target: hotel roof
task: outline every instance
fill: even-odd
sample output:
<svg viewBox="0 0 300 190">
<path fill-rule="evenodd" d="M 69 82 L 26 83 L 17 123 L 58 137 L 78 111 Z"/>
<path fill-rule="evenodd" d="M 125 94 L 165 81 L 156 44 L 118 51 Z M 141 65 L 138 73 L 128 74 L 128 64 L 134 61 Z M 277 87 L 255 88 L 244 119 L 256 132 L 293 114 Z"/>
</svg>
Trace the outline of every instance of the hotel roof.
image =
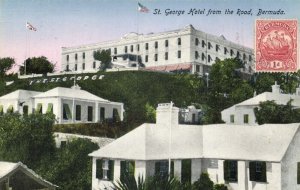
<svg viewBox="0 0 300 190">
<path fill-rule="evenodd" d="M 40 94 L 42 92 L 33 91 L 25 90 L 19 89 L 21 90 L 17 90 L 5 95 L 0 97 L 0 100 L 7 100 L 24 99 L 28 99 L 32 97 L 33 96 Z"/>
</svg>

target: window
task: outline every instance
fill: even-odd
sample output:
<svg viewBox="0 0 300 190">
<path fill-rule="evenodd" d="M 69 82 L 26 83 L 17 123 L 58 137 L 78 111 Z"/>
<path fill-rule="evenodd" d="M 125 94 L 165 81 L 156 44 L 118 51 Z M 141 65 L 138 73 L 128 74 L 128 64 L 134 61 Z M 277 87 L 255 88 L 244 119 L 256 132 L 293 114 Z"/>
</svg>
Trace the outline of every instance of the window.
<svg viewBox="0 0 300 190">
<path fill-rule="evenodd" d="M 197 73 L 200 72 L 200 65 L 196 65 L 196 71 Z"/>
<path fill-rule="evenodd" d="M 124 52 L 127 53 L 128 51 L 128 47 L 126 45 L 124 48 Z"/>
<path fill-rule="evenodd" d="M 69 55 L 67 55 L 66 58 L 67 61 L 69 61 Z"/>
<path fill-rule="evenodd" d="M 134 176 L 135 170 L 135 162 L 133 161 L 121 161 L 120 164 L 121 165 L 120 170 L 120 175 L 121 175 L 120 177 L 121 181 L 124 180 L 125 177 L 128 176 Z"/>
<path fill-rule="evenodd" d="M 100 121 L 104 121 L 105 119 L 105 109 L 106 108 L 102 107 L 100 109 Z"/>
<path fill-rule="evenodd" d="M 265 182 L 267 182 L 266 169 L 266 162 L 261 162 L 255 161 L 253 162 L 249 162 L 250 179 L 250 181 Z"/>
<path fill-rule="evenodd" d="M 82 58 L 85 59 L 85 52 L 82 53 Z"/>
<path fill-rule="evenodd" d="M 149 46 L 147 42 L 145 45 L 145 50 L 148 50 L 149 49 L 148 45 Z"/>
<path fill-rule="evenodd" d="M 300 184 L 300 162 L 298 162 L 297 165 L 297 184 Z"/>
<path fill-rule="evenodd" d="M 236 56 L 238 58 L 240 58 L 240 52 L 238 50 Z"/>
<path fill-rule="evenodd" d="M 208 61 L 209 63 L 212 59 L 210 55 L 208 55 Z"/>
<path fill-rule="evenodd" d="M 219 49 L 220 49 L 218 44 L 216 44 L 216 51 L 217 53 Z"/>
<path fill-rule="evenodd" d="M 252 56 L 250 54 L 249 56 L 249 60 L 251 63 L 252 59 Z"/>
<path fill-rule="evenodd" d="M 243 60 L 246 60 L 246 54 L 244 52 L 243 56 Z"/>
<path fill-rule="evenodd" d="M 155 54 L 154 57 L 154 61 L 157 61 L 158 59 L 158 54 Z"/>
<path fill-rule="evenodd" d="M 189 159 L 185 159 L 181 161 L 181 182 L 184 183 L 190 183 L 191 181 L 191 160 Z"/>
<path fill-rule="evenodd" d="M 37 105 L 36 112 L 37 113 L 42 114 L 42 103 L 38 103 Z"/>
<path fill-rule="evenodd" d="M 60 146 L 60 148 L 62 148 L 66 147 L 67 142 L 65 141 L 61 141 Z"/>
<path fill-rule="evenodd" d="M 96 62 L 94 60 L 93 65 L 94 70 L 96 67 Z"/>
<path fill-rule="evenodd" d="M 165 60 L 168 60 L 168 52 L 165 52 Z"/>
<path fill-rule="evenodd" d="M 130 46 L 130 51 L 133 52 L 133 45 Z"/>
<path fill-rule="evenodd" d="M 14 112 L 14 108 L 13 105 L 9 105 L 9 107 L 7 109 L 7 113 L 13 113 Z"/>
<path fill-rule="evenodd" d="M 205 55 L 206 54 L 202 53 L 202 59 L 201 57 L 202 61 L 204 61 L 205 57 Z"/>
<path fill-rule="evenodd" d="M 210 42 L 208 42 L 208 48 L 209 50 L 212 46 Z"/>
<path fill-rule="evenodd" d="M 75 119 L 78 121 L 82 120 L 81 119 L 81 105 L 76 105 L 76 112 L 75 110 L 76 114 L 75 112 L 76 116 Z"/>
<path fill-rule="evenodd" d="M 140 45 L 138 43 L 136 47 L 137 51 L 140 51 Z"/>
<path fill-rule="evenodd" d="M 198 51 L 195 51 L 195 59 L 198 59 L 199 58 L 199 54 Z"/>
<path fill-rule="evenodd" d="M 29 111 L 28 105 L 24 105 L 23 108 L 23 115 L 28 115 L 28 109 Z M 3 109 L 2 108 L 2 110 L 3 110 Z"/>
<path fill-rule="evenodd" d="M 165 47 L 168 47 L 168 43 L 169 44 L 167 39 L 166 41 L 165 39 Z"/>
<path fill-rule="evenodd" d="M 91 106 L 86 107 L 88 108 L 88 116 L 87 120 L 89 121 L 93 121 L 93 107 Z"/>
<path fill-rule="evenodd" d="M 199 39 L 197 37 L 195 40 L 195 45 L 198 46 L 199 44 Z"/>
<path fill-rule="evenodd" d="M 72 119 L 72 115 L 68 104 L 63 104 L 63 119 L 66 120 Z"/>
<path fill-rule="evenodd" d="M 0 105 L 0 115 L 3 115 L 3 105 Z"/>
<path fill-rule="evenodd" d="M 181 58 L 181 51 L 179 50 L 177 54 L 177 57 L 180 58 Z"/>
<path fill-rule="evenodd" d="M 52 103 L 48 103 L 48 105 L 46 113 L 53 113 L 53 104 Z"/>
<path fill-rule="evenodd" d="M 69 65 L 66 65 L 66 71 L 69 71 Z"/>
<path fill-rule="evenodd" d="M 202 48 L 204 48 L 206 44 L 204 40 L 202 40 Z"/>
<path fill-rule="evenodd" d="M 113 122 L 115 122 L 120 121 L 120 117 L 117 109 L 115 108 L 113 108 L 113 114 L 112 112 L 113 118 Z"/>
<path fill-rule="evenodd" d="M 155 45 L 155 49 L 159 48 L 158 47 L 158 42 L 156 40 L 154 47 Z"/>
<path fill-rule="evenodd" d="M 83 63 L 82 66 L 82 70 L 85 70 L 85 63 Z"/>
<path fill-rule="evenodd" d="M 168 177 L 169 162 L 165 160 L 166 161 L 159 161 L 155 162 L 155 175 L 160 177 L 162 179 Z M 171 161 L 171 170 L 170 175 L 173 176 L 174 176 L 174 163 L 175 162 Z"/>
<path fill-rule="evenodd" d="M 226 55 L 228 51 L 226 47 L 224 47 L 224 54 Z"/>
<path fill-rule="evenodd" d="M 180 47 L 181 43 L 181 38 L 178 38 L 177 41 L 177 43 Z"/>
<path fill-rule="evenodd" d="M 237 182 L 238 180 L 238 176 L 237 161 L 229 160 L 225 160 L 224 163 L 224 180 L 228 182 Z"/>
<path fill-rule="evenodd" d="M 114 48 L 114 54 L 117 54 L 117 48 Z"/>
<path fill-rule="evenodd" d="M 114 161 L 112 160 L 104 160 L 99 159 L 101 160 L 96 160 L 96 177 L 97 179 L 101 179 L 113 181 L 114 171 Z"/>
<path fill-rule="evenodd" d="M 77 71 L 77 64 L 75 64 L 75 66 L 74 70 Z"/>
<path fill-rule="evenodd" d="M 75 55 L 75 60 L 77 60 L 78 59 L 77 52 Z"/>
<path fill-rule="evenodd" d="M 249 115 L 248 114 L 244 114 L 244 123 L 247 123 L 245 124 L 249 123 Z"/>
<path fill-rule="evenodd" d="M 234 123 L 234 115 L 230 115 L 230 123 Z"/>
<path fill-rule="evenodd" d="M 145 58 L 145 62 L 148 62 L 148 55 L 146 55 Z"/>
<path fill-rule="evenodd" d="M 230 56 L 233 56 L 234 54 L 234 52 L 231 48 L 230 52 Z"/>
</svg>

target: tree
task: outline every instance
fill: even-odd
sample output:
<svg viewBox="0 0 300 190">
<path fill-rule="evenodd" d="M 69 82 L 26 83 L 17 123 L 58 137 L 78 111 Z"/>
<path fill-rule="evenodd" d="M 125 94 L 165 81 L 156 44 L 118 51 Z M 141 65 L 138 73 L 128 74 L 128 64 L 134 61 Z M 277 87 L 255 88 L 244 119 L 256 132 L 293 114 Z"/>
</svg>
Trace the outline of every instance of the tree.
<svg viewBox="0 0 300 190">
<path fill-rule="evenodd" d="M 260 102 L 259 106 L 258 108 L 254 108 L 255 118 L 256 116 L 256 122 L 261 125 L 261 124 L 270 123 L 296 123 L 300 122 L 300 111 L 299 109 L 295 109 L 292 105 L 292 100 L 291 100 L 285 105 L 279 105 L 274 102 L 275 101 L 270 101 Z"/>
<path fill-rule="evenodd" d="M 33 114 L 26 116 L 22 116 L 17 113 L 8 113 L 0 116 L 0 160 L 5 160 L 15 162 L 21 161 L 27 165 L 32 168 L 36 168 L 44 157 L 50 157 L 54 153 L 55 149 L 55 145 L 52 130 L 52 128 L 55 118 L 53 114 Z"/>
<path fill-rule="evenodd" d="M 101 61 L 100 70 L 104 71 L 108 68 L 110 67 L 111 62 L 112 58 L 111 60 L 111 54 L 110 50 L 97 50 L 99 51 L 95 51 L 93 56 L 94 56 L 95 61 L 96 60 Z"/>
<path fill-rule="evenodd" d="M 146 122 L 155 123 L 156 119 L 156 111 L 154 107 L 149 104 L 149 102 L 147 102 L 145 106 L 146 112 Z"/>
<path fill-rule="evenodd" d="M 208 112 L 204 113 L 207 121 L 214 123 L 218 123 L 222 122 L 221 117 L 221 112 L 222 110 L 246 99 L 252 96 L 253 90 L 248 80 L 243 79 L 240 70 L 243 66 L 243 62 L 241 60 L 234 58 L 236 59 L 226 59 L 222 61 L 218 60 L 212 66 L 211 71 L 209 77 L 209 86 L 207 98 L 206 102 L 209 108 Z"/>
<path fill-rule="evenodd" d="M 49 61 L 46 57 L 42 56 L 41 57 L 37 57 L 29 58 L 25 60 L 26 68 L 26 74 L 42 74 L 53 73 L 55 68 L 54 64 Z M 20 72 L 21 74 L 25 74 L 25 65 L 20 67 Z"/>
<path fill-rule="evenodd" d="M 38 171 L 41 173 L 43 177 L 59 186 L 62 189 L 69 190 L 78 189 L 87 190 L 91 188 L 92 164 L 91 158 L 87 155 L 90 153 L 98 149 L 98 145 L 94 143 L 87 139 L 74 139 L 66 144 L 66 147 L 58 148 L 55 153 L 50 160 L 44 160 L 44 164 L 42 164 Z"/>
<path fill-rule="evenodd" d="M 4 77 L 5 76 L 7 71 L 10 70 L 15 63 L 15 60 L 13 58 L 7 57 L 5 58 L 0 58 L 0 79 Z"/>
<path fill-rule="evenodd" d="M 196 190 L 212 190 L 214 185 L 214 184 L 210 179 L 208 174 L 207 173 L 203 173 L 199 176 L 201 177 L 193 184 L 193 189 Z"/>
</svg>

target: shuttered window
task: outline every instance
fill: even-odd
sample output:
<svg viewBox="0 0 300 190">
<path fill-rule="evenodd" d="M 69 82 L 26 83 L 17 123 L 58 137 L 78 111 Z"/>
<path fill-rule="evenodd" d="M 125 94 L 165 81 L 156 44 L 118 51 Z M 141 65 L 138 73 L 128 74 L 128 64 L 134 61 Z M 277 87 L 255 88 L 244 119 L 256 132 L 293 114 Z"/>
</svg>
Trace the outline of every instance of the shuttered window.
<svg viewBox="0 0 300 190">
<path fill-rule="evenodd" d="M 237 182 L 238 180 L 238 176 L 237 161 L 229 160 L 225 160 L 224 163 L 224 180 L 228 182 Z"/>
<path fill-rule="evenodd" d="M 120 163 L 121 165 L 120 169 L 121 169 L 120 173 L 121 175 L 120 177 L 121 181 L 122 181 L 128 177 L 133 176 L 134 176 L 135 170 L 135 162 L 133 161 L 122 161 Z"/>
<path fill-rule="evenodd" d="M 13 113 L 14 111 L 13 105 L 9 105 L 9 107 L 7 109 L 7 113 Z"/>
<path fill-rule="evenodd" d="M 0 105 L 0 115 L 3 115 L 3 105 Z"/>
<path fill-rule="evenodd" d="M 72 119 L 72 115 L 68 104 L 63 104 L 63 119 L 66 120 Z"/>
<path fill-rule="evenodd" d="M 267 182 L 266 169 L 266 162 L 260 162 L 256 161 L 254 162 L 249 162 L 250 179 L 250 181 L 265 182 Z"/>
<path fill-rule="evenodd" d="M 184 159 L 186 160 L 182 160 L 181 165 L 181 179 L 182 183 L 190 183 L 191 181 L 191 160 L 189 159 Z"/>
</svg>

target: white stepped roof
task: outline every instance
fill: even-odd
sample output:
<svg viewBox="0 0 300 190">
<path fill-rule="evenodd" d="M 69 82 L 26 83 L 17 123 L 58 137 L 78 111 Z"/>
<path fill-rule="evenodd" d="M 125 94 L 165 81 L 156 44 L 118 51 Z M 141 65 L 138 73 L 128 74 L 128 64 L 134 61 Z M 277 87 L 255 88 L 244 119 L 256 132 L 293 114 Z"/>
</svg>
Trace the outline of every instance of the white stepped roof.
<svg viewBox="0 0 300 190">
<path fill-rule="evenodd" d="M 101 98 L 84 90 L 71 88 L 59 87 L 57 87 L 50 90 L 40 94 L 39 94 L 33 97 L 36 98 L 40 98 L 59 97 L 72 98 L 79 99 L 83 99 L 88 100 L 105 102 L 109 102 L 108 100 Z"/>
<path fill-rule="evenodd" d="M 42 92 L 33 91 L 25 90 L 19 89 L 21 90 L 17 90 L 5 95 L 0 97 L 0 100 L 4 100 L 21 99 L 28 99 L 32 97 L 41 93 Z"/>
<path fill-rule="evenodd" d="M 157 126 L 157 124 L 144 124 L 102 148 L 90 154 L 90 156 L 101 158 L 143 160 L 159 160 L 171 158 L 172 159 L 197 158 L 211 158 L 249 160 L 258 160 L 280 162 L 299 128 L 299 124 L 267 124 L 259 126 L 251 126 L 219 124 L 202 126 L 191 125 L 181 125 L 172 127 L 171 153 L 169 155 L 169 138 L 170 132 L 168 127 Z"/>
</svg>

